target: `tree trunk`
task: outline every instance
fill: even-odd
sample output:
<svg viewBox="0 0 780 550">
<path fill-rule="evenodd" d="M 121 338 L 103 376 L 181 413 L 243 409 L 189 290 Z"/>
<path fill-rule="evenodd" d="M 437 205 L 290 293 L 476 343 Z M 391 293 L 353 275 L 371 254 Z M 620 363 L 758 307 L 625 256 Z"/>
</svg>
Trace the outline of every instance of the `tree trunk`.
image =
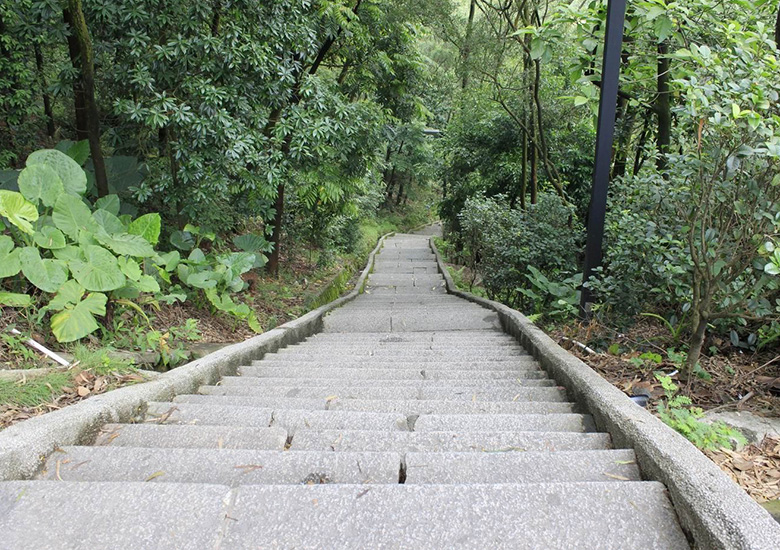
<svg viewBox="0 0 780 550">
<path fill-rule="evenodd" d="M 671 136 L 672 126 L 670 92 L 669 82 L 670 78 L 670 60 L 668 56 L 668 42 L 665 41 L 658 44 L 657 94 L 655 105 L 658 121 L 657 146 L 658 153 L 657 164 L 657 168 L 664 178 L 668 179 L 667 167 L 668 163 L 668 155 L 671 142 Z"/>
<path fill-rule="evenodd" d="M 632 134 L 634 130 L 635 110 L 631 109 L 628 101 L 624 98 L 619 98 L 620 125 L 616 142 L 616 146 L 614 155 L 615 159 L 610 179 L 621 178 L 625 175 L 626 171 Z"/>
<path fill-rule="evenodd" d="M 50 94 L 48 92 L 48 88 L 45 76 L 45 68 L 43 56 L 40 44 L 36 43 L 34 47 L 34 50 L 39 80 L 41 87 L 44 106 L 44 111 L 47 121 L 47 134 L 50 138 L 54 138 L 56 129 Z"/>
<path fill-rule="evenodd" d="M 74 97 L 74 106 L 76 137 L 77 142 L 88 139 L 87 114 L 86 105 L 84 94 L 83 83 L 80 78 L 75 78 L 72 85 Z M 67 37 L 69 56 L 73 67 L 80 75 L 81 69 L 81 62 L 82 58 L 80 45 L 75 32 L 70 32 Z M 63 18 L 66 26 L 72 29 L 74 28 L 73 18 L 69 9 L 63 10 Z"/>
<path fill-rule="evenodd" d="M 522 161 L 520 194 L 520 205 L 522 210 L 525 211 L 526 207 L 526 203 L 528 168 L 528 163 L 529 149 L 527 136 L 523 136 L 522 147 Z"/>
<path fill-rule="evenodd" d="M 471 0 L 470 4 L 469 13 L 464 41 L 461 51 L 462 78 L 461 89 L 464 90 L 468 87 L 470 73 L 469 64 L 471 53 L 471 42 L 473 34 L 473 29 L 476 6 L 476 0 Z"/>
<path fill-rule="evenodd" d="M 271 241 L 274 245 L 273 249 L 270 254 L 268 260 L 267 269 L 268 273 L 274 277 L 278 277 L 279 271 L 279 262 L 281 243 L 281 234 L 283 223 L 285 184 L 281 182 L 277 187 L 277 196 L 275 204 L 275 210 L 276 210 Z"/>
<path fill-rule="evenodd" d="M 689 344 L 689 350 L 685 366 L 685 370 L 687 374 L 692 373 L 701 356 L 701 352 L 705 341 L 706 332 L 708 321 L 706 317 L 700 313 L 697 316 L 697 321 L 693 329 Z"/>
<path fill-rule="evenodd" d="M 645 116 L 641 132 L 636 147 L 632 175 L 635 177 L 639 172 L 644 164 L 645 156 L 645 147 L 649 131 L 650 117 Z"/>
<path fill-rule="evenodd" d="M 776 45 L 779 49 L 780 47 L 780 10 L 779 8 L 778 12 L 775 25 L 775 39 Z"/>
<path fill-rule="evenodd" d="M 95 97 L 94 62 L 92 46 L 85 17 L 82 8 L 81 0 L 68 0 L 68 9 L 70 13 L 72 33 L 75 37 L 80 50 L 81 74 L 87 118 L 86 123 L 91 156 L 95 172 L 96 183 L 99 198 L 109 194 L 105 165 L 100 142 L 100 126 L 99 113 Z"/>
</svg>

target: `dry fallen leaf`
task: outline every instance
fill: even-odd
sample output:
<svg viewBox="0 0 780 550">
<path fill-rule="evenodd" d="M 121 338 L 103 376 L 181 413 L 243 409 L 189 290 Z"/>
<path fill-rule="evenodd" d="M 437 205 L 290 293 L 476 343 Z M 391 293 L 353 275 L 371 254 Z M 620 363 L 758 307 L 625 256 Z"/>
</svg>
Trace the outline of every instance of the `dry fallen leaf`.
<svg viewBox="0 0 780 550">
<path fill-rule="evenodd" d="M 157 471 L 150 475 L 145 481 L 151 481 L 155 479 L 164 475 L 165 475 L 165 471 Z"/>
</svg>

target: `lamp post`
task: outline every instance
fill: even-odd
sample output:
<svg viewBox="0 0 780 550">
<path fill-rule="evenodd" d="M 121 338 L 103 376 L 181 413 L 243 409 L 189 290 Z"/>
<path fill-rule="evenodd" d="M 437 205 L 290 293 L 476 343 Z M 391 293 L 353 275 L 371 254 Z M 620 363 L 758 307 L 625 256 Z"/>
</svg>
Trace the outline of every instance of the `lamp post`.
<svg viewBox="0 0 780 550">
<path fill-rule="evenodd" d="M 610 175 L 615 127 L 624 24 L 626 8 L 626 0 L 608 0 L 605 38 L 603 58 L 594 175 L 588 221 L 587 240 L 583 273 L 583 284 L 581 291 L 580 311 L 583 318 L 590 314 L 591 291 L 583 285 L 602 262 L 602 249 L 609 179 Z"/>
</svg>

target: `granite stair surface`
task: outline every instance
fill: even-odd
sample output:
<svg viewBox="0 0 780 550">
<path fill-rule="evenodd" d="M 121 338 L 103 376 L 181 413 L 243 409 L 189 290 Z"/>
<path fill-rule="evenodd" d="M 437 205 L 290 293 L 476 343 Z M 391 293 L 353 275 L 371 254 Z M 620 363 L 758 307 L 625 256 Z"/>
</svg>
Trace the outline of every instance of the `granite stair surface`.
<svg viewBox="0 0 780 550">
<path fill-rule="evenodd" d="M 64 447 L 47 457 L 37 480 L 0 482 L 0 549 L 131 549 L 370 548 L 690 549 L 662 483 L 643 480 L 632 449 L 614 449 L 608 434 L 597 432 L 592 419 L 501 327 L 494 312 L 447 294 L 426 234 L 388 238 L 376 259 L 364 294 L 326 316 L 322 333 L 241 367 L 238 374 L 167 402 L 153 402 L 138 423 L 104 425 L 93 445 Z"/>
</svg>

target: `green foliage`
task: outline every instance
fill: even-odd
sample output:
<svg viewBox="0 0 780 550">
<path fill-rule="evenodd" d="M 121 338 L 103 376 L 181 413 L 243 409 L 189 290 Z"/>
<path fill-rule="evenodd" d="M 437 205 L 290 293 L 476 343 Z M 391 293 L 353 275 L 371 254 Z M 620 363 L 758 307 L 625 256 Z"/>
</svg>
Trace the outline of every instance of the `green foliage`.
<svg viewBox="0 0 780 550">
<path fill-rule="evenodd" d="M 99 199 L 93 207 L 81 194 L 86 188 L 84 172 L 70 157 L 56 150 L 48 150 L 30 156 L 27 167 L 19 175 L 21 193 L 3 190 L 0 214 L 16 230 L 8 229 L 6 235 L 0 235 L 0 256 L 3 260 L 0 274 L 4 288 L 0 294 L 1 304 L 13 307 L 30 307 L 35 301 L 40 307 L 38 320 L 50 313 L 51 331 L 60 343 L 76 341 L 99 329 L 98 318 L 106 315 L 108 302 L 139 298 L 141 294 L 159 295 L 162 300 L 177 292 L 171 274 L 178 276 L 180 284 L 194 293 L 201 291 L 215 308 L 247 321 L 254 330 L 261 330 L 254 314 L 246 304 L 238 303 L 229 295 L 242 291 L 245 285 L 240 276 L 259 263 L 253 253 L 205 253 L 195 247 L 187 259 L 182 260 L 177 252 L 159 255 L 154 248 L 161 234 L 161 217 L 157 214 L 146 214 L 134 220 L 128 216 L 117 217 L 121 207 L 119 199 L 113 195 Z M 213 233 L 188 224 L 184 229 L 193 245 L 216 238 Z M 9 290 L 22 289 L 29 283 L 44 293 L 36 300 L 28 294 Z M 168 285 L 169 294 L 161 295 L 162 285 Z"/>
<path fill-rule="evenodd" d="M 738 431 L 721 422 L 708 423 L 702 420 L 704 412 L 701 408 L 691 406 L 691 400 L 686 396 L 679 394 L 679 389 L 669 376 L 659 373 L 655 373 L 656 379 L 661 383 L 666 398 L 658 403 L 656 410 L 660 418 L 668 425 L 683 435 L 700 449 L 716 450 L 720 448 L 732 449 L 732 440 L 742 445 L 747 443 L 743 435 Z"/>
<path fill-rule="evenodd" d="M 201 338 L 196 319 L 187 319 L 184 325 L 178 326 L 173 326 L 164 332 L 152 329 L 144 332 L 139 338 L 138 346 L 142 349 L 150 349 L 159 353 L 162 365 L 166 368 L 172 368 L 188 359 L 188 355 L 184 347 L 184 341 L 196 341 Z"/>
<path fill-rule="evenodd" d="M 462 252 L 469 266 L 480 271 L 488 295 L 512 306 L 541 307 L 554 303 L 564 314 L 576 298 L 570 290 L 576 286 L 576 280 L 567 271 L 574 263 L 574 252 L 578 248 L 579 230 L 573 213 L 556 195 L 542 194 L 537 204 L 529 206 L 526 211 L 510 208 L 502 196 L 489 199 L 472 198 L 468 200 L 460 216 Z M 562 281 L 556 284 L 550 283 L 550 278 Z"/>
</svg>

